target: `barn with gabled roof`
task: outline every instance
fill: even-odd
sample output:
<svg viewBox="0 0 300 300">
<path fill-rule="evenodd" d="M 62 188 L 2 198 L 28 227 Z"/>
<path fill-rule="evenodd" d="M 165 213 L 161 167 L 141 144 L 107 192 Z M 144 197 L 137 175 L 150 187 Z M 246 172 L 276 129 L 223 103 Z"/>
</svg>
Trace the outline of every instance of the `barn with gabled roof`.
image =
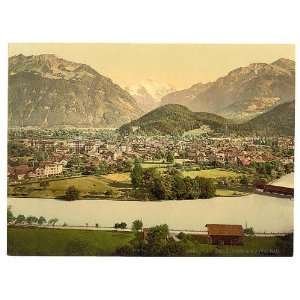
<svg viewBox="0 0 300 300">
<path fill-rule="evenodd" d="M 243 241 L 244 233 L 242 225 L 237 225 L 217 224 L 206 224 L 206 225 L 208 232 L 208 243 L 210 244 L 225 245 L 239 245 L 243 244 Z"/>
</svg>

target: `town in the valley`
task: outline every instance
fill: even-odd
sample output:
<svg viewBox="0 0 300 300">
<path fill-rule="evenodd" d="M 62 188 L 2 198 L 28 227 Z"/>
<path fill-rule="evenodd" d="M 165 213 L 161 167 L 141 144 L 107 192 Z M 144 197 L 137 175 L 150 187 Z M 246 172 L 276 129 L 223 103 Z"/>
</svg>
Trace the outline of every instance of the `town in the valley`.
<svg viewBox="0 0 300 300">
<path fill-rule="evenodd" d="M 83 45 L 79 52 L 76 44 L 40 45 L 42 50 L 31 51 L 36 45 L 11 44 L 9 50 L 7 180 L 8 207 L 7 211 L 8 237 L 8 255 L 163 256 L 293 256 L 294 154 L 295 112 L 295 72 L 294 49 L 293 45 L 256 45 L 257 60 L 247 54 L 247 45 L 158 45 L 145 52 L 146 45 L 104 44 Z M 72 60 L 84 52 L 88 53 L 81 62 Z M 238 52 L 243 61 L 236 60 Z M 185 57 L 183 65 L 179 57 Z M 103 70 L 111 76 L 102 75 Z"/>
<path fill-rule="evenodd" d="M 150 197 L 143 187 L 138 190 L 132 184 L 132 172 L 138 162 L 146 177 L 149 170 L 157 170 L 161 174 L 173 174 L 185 178 L 208 177 L 215 187 L 213 194 L 202 198 L 219 197 L 242 197 L 254 193 L 258 193 L 282 197 L 286 202 L 293 198 L 293 188 L 270 185 L 276 179 L 293 172 L 294 152 L 294 141 L 292 137 L 253 137 L 188 135 L 178 136 L 141 136 L 137 135 L 123 136 L 116 130 L 64 129 L 49 130 L 45 129 L 12 129 L 9 134 L 8 155 L 8 187 L 9 197 L 34 198 L 53 198 L 73 201 L 81 199 L 100 199 L 119 200 L 156 201 L 160 198 Z M 220 244 L 243 245 L 244 230 L 250 237 L 255 234 L 253 227 L 245 228 L 245 225 L 214 225 L 207 225 L 208 232 L 190 232 L 198 242 L 206 243 L 203 235 L 208 234 L 208 244 Z M 38 218 L 30 216 L 26 218 L 19 215 L 11 222 L 17 226 L 38 226 L 52 228 L 59 220 L 55 218 L 47 220 L 43 217 Z M 249 253 L 240 249 L 236 254 L 229 251 L 229 255 L 282 255 L 277 248 L 257 250 L 257 246 Z M 152 253 L 141 253 L 123 246 L 116 250 L 118 255 L 152 255 Z M 130 229 L 130 225 L 123 222 L 110 225 L 119 232 Z M 188 233 L 181 232 L 178 236 L 174 233 L 167 234 L 177 241 L 187 239 Z M 142 232 L 141 239 L 146 241 L 150 229 L 145 227 Z M 202 251 L 200 255 L 218 255 L 213 249 Z M 87 228 L 99 229 L 96 224 L 75 224 Z M 255 238 L 262 240 L 269 239 L 278 239 L 278 237 L 257 237 L 258 231 Z M 178 255 L 185 255 L 183 250 L 178 250 Z M 64 222 L 61 228 L 67 228 L 68 224 Z M 72 188 L 77 192 L 70 194 Z M 167 230 L 163 227 L 159 227 L 161 231 Z M 220 237 L 220 230 L 225 234 Z M 189 197 L 175 198 L 173 199 L 184 199 Z M 62 254 L 71 255 L 68 251 Z"/>
<path fill-rule="evenodd" d="M 268 182 L 280 177 L 285 174 L 293 172 L 294 158 L 294 137 L 243 137 L 201 136 L 187 135 L 182 137 L 162 136 L 127 136 L 123 137 L 113 130 L 33 130 L 23 130 L 17 129 L 10 131 L 8 149 L 8 185 L 17 187 L 25 183 L 34 182 L 41 179 L 49 180 L 69 178 L 75 176 L 99 176 L 109 174 L 118 174 L 130 171 L 135 160 L 139 160 L 147 168 L 155 167 L 155 164 L 166 169 L 174 168 L 180 171 L 191 172 L 206 170 L 228 170 L 239 176 L 220 176 L 221 179 L 233 179 L 237 177 L 242 181 L 246 175 L 248 185 L 252 184 L 254 180 L 264 179 Z"/>
</svg>

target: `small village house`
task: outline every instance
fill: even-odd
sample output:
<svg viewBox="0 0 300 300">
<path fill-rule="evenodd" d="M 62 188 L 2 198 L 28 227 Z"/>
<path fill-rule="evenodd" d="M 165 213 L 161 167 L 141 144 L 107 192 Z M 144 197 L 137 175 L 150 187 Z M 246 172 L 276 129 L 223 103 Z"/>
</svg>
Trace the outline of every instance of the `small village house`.
<svg viewBox="0 0 300 300">
<path fill-rule="evenodd" d="M 243 244 L 243 240 L 244 234 L 243 228 L 241 225 L 237 225 L 215 224 L 206 224 L 206 225 L 208 232 L 208 243 L 210 244 L 225 245 L 239 245 Z"/>
</svg>

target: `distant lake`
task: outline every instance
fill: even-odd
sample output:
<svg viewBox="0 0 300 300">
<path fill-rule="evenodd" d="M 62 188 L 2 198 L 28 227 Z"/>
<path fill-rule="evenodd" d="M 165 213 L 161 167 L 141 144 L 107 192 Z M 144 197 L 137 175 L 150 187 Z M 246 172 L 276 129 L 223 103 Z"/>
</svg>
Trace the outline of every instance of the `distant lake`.
<svg viewBox="0 0 300 300">
<path fill-rule="evenodd" d="M 69 225 L 93 225 L 97 223 L 101 226 L 108 227 L 113 226 L 114 223 L 123 221 L 130 225 L 134 219 L 142 219 L 145 227 L 166 223 L 172 229 L 178 230 L 182 229 L 193 230 L 205 230 L 205 223 L 240 224 L 244 226 L 246 223 L 258 232 L 286 232 L 293 229 L 293 202 L 287 198 L 284 198 L 255 194 L 241 197 L 218 197 L 211 199 L 154 202 L 98 200 L 82 200 L 70 202 L 48 199 L 26 198 L 8 198 L 8 204 L 12 206 L 12 210 L 15 215 L 22 214 L 27 215 L 44 216 L 48 218 L 58 217 L 60 224 L 65 222 Z M 293 174 L 289 174 L 272 183 L 293 187 Z"/>
</svg>

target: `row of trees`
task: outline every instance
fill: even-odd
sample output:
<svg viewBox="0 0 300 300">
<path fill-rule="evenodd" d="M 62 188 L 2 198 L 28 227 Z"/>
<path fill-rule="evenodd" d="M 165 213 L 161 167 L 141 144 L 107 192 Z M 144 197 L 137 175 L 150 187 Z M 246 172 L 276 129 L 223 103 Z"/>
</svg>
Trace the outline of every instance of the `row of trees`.
<svg viewBox="0 0 300 300">
<path fill-rule="evenodd" d="M 154 154 L 154 158 L 157 160 L 161 160 L 165 161 L 169 163 L 174 163 L 175 159 L 174 157 L 174 153 L 171 151 L 163 152 L 165 151 L 159 150 Z"/>
<path fill-rule="evenodd" d="M 131 227 L 134 232 L 139 232 L 143 227 L 143 225 L 142 220 L 141 220 L 138 219 L 133 222 Z M 127 223 L 123 222 L 119 222 L 121 223 L 115 223 L 114 228 L 117 229 L 126 229 L 127 227 Z"/>
<path fill-rule="evenodd" d="M 211 179 L 202 178 L 197 176 L 197 177 L 193 179 L 189 177 L 183 177 L 179 175 L 165 175 L 163 176 L 146 172 L 149 174 L 145 174 L 144 185 L 147 190 L 156 198 L 161 200 L 166 199 L 196 199 L 200 198 L 204 199 L 214 197 L 216 189 L 214 184 Z"/>
<path fill-rule="evenodd" d="M 266 181 L 271 180 L 282 176 L 282 175 L 290 173 L 294 171 L 294 167 L 292 163 L 288 164 L 283 164 L 279 161 L 273 160 L 275 161 L 265 162 L 259 163 L 253 162 L 250 167 L 254 169 L 257 176 L 258 177 L 262 178 L 266 178 L 268 180 Z"/>
<path fill-rule="evenodd" d="M 119 223 L 115 223 L 114 228 L 117 229 L 126 229 L 127 227 L 127 223 L 123 222 Z"/>
<path fill-rule="evenodd" d="M 131 180 L 132 184 L 135 189 L 143 189 L 146 193 L 150 193 L 155 199 L 165 200 L 170 199 L 186 199 L 209 198 L 215 196 L 216 189 L 214 183 L 211 179 L 203 178 L 197 176 L 196 178 L 184 177 L 177 171 L 175 169 L 163 175 L 155 169 L 149 169 L 143 170 L 140 163 L 136 160 L 134 164 L 134 167 L 131 172 Z"/>
<path fill-rule="evenodd" d="M 47 221 L 45 217 L 41 216 L 40 217 L 32 216 L 26 216 L 22 214 L 19 214 L 19 215 L 15 217 L 12 212 L 11 209 L 11 207 L 8 207 L 7 212 L 7 223 L 10 224 L 12 223 L 17 224 L 23 224 L 34 225 L 32 224 L 38 225 L 42 225 L 46 224 L 54 226 L 59 220 L 56 218 L 52 218 Z"/>
</svg>

